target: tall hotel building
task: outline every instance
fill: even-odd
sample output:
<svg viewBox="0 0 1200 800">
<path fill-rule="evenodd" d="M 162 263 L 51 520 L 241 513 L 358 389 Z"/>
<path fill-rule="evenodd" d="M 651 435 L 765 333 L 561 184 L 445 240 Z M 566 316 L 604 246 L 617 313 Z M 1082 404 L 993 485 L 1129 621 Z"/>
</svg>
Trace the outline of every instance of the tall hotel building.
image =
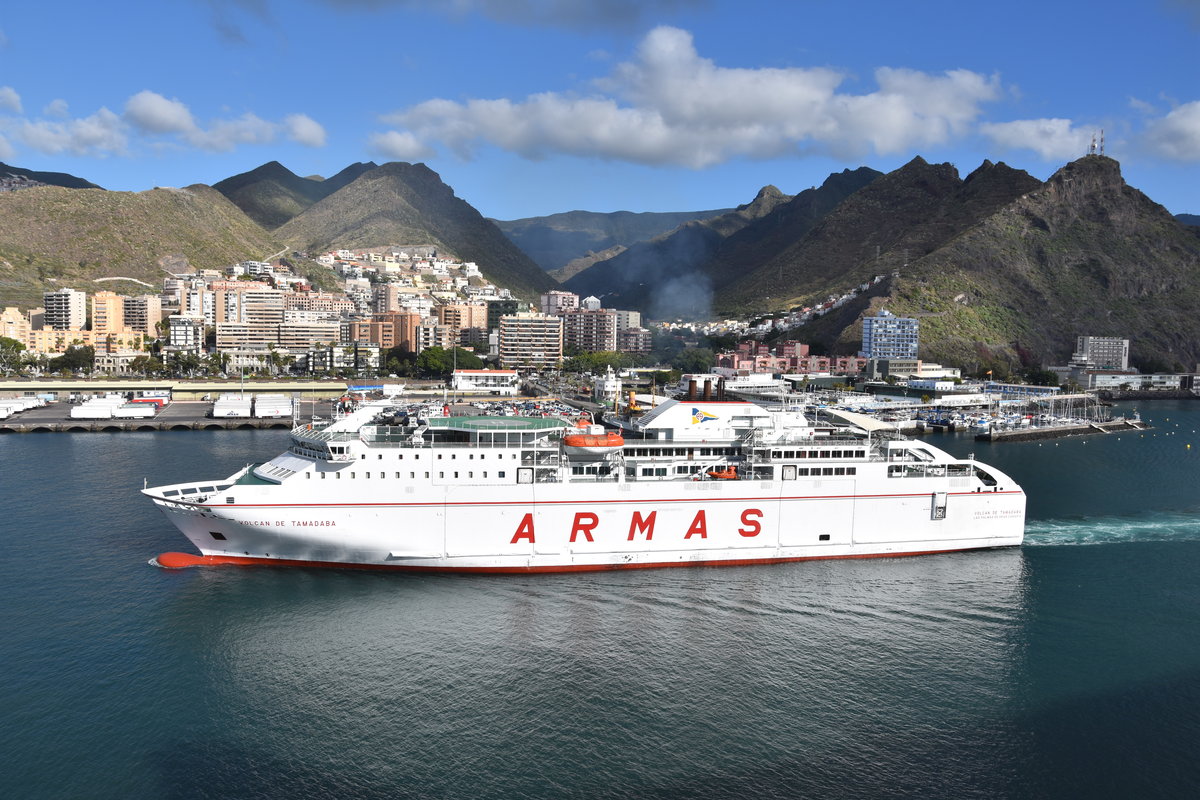
<svg viewBox="0 0 1200 800">
<path fill-rule="evenodd" d="M 914 318 L 897 317 L 886 310 L 881 310 L 877 316 L 863 318 L 862 349 L 858 355 L 868 359 L 917 359 L 919 336 L 919 322 Z"/>
</svg>

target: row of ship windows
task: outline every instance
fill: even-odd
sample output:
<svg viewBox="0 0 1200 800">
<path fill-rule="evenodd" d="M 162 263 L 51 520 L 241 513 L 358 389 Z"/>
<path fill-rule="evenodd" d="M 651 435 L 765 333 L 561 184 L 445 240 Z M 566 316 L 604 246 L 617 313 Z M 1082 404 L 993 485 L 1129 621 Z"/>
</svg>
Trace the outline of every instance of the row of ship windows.
<svg viewBox="0 0 1200 800">
<path fill-rule="evenodd" d="M 469 453 L 466 460 L 474 460 L 476 457 L 476 453 Z M 502 461 L 505 457 L 503 453 L 496 453 L 496 459 Z M 440 460 L 444 459 L 444 454 L 438 452 L 435 459 Z M 457 454 L 452 452 L 449 456 L 450 460 L 457 460 Z M 478 453 L 479 460 L 484 460 L 487 453 Z M 397 453 L 398 460 L 404 460 L 404 453 Z M 384 457 L 383 453 L 379 453 L 376 458 L 381 461 Z M 420 454 L 414 454 L 413 458 L 420 461 Z M 360 459 L 367 459 L 367 454 L 360 454 Z M 516 459 L 517 455 L 514 453 L 509 456 L 512 459 Z"/>
<path fill-rule="evenodd" d="M 811 468 L 803 467 L 797 467 L 796 474 L 801 477 L 816 476 L 831 476 L 856 475 L 856 467 L 815 467 Z M 640 474 L 644 477 L 665 477 L 668 473 L 667 468 L 655 468 L 643 467 Z M 674 472 L 680 475 L 697 474 L 704 468 L 698 465 L 681 465 L 675 467 Z M 572 470 L 576 474 L 581 474 L 581 468 L 577 467 Z M 761 477 L 770 478 L 770 472 L 764 472 Z M 590 469 L 587 474 L 595 474 Z"/>
<path fill-rule="evenodd" d="M 320 479 L 324 479 L 331 473 L 335 479 L 341 479 L 343 473 L 339 472 L 330 473 L 318 472 Z M 377 475 L 380 480 L 388 477 L 386 471 L 378 471 Z M 502 479 L 506 477 L 506 471 L 501 470 L 496 473 L 498 478 Z M 372 473 L 368 471 L 363 474 L 366 479 L 372 479 Z M 312 479 L 314 472 L 305 472 L 306 479 Z M 409 471 L 409 479 L 417 478 L 417 473 Z M 351 471 L 349 475 L 350 479 L 356 479 L 357 472 Z M 402 478 L 402 472 L 395 472 L 394 476 L 397 480 Z M 445 478 L 447 474 L 443 471 L 439 471 L 438 478 Z M 460 478 L 460 471 L 453 471 L 453 478 Z M 474 471 L 467 471 L 467 478 L 474 478 Z M 430 478 L 430 471 L 424 471 L 424 478 Z M 487 478 L 489 472 L 483 471 L 480 477 Z"/>
<path fill-rule="evenodd" d="M 323 459 L 327 457 L 326 453 L 306 448 L 294 448 L 293 451 L 300 455 L 308 456 L 312 458 Z M 477 454 L 471 453 L 467 455 L 467 460 L 474 460 Z M 505 457 L 503 453 L 495 454 L 496 460 L 501 460 Z M 486 457 L 486 453 L 478 453 L 479 460 L 484 460 Z M 403 453 L 397 453 L 397 459 L 402 461 L 405 457 Z M 450 453 L 450 460 L 456 460 L 458 454 Z M 411 457 L 415 460 L 420 460 L 421 454 L 415 454 Z M 368 457 L 366 453 L 360 454 L 360 460 L 364 460 Z M 436 455 L 437 460 L 442 460 L 445 456 L 440 453 Z M 384 457 L 383 453 L 379 453 L 376 458 L 381 461 Z M 517 455 L 514 453 L 509 456 L 512 459 L 516 459 Z"/>
<path fill-rule="evenodd" d="M 796 458 L 803 459 L 808 458 L 819 459 L 838 458 L 864 458 L 866 454 L 864 449 L 848 450 L 772 450 L 772 457 L 789 459 Z"/>
<path fill-rule="evenodd" d="M 737 448 L 727 447 L 706 447 L 704 448 L 627 448 L 626 453 L 638 457 L 654 457 L 689 456 L 724 456 L 735 455 L 739 452 Z"/>
</svg>

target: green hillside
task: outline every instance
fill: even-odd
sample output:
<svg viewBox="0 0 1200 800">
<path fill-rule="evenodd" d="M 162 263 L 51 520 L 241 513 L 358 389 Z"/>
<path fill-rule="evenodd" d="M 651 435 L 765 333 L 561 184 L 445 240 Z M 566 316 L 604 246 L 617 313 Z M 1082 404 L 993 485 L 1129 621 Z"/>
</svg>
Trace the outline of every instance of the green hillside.
<svg viewBox="0 0 1200 800">
<path fill-rule="evenodd" d="M 43 291 L 66 287 L 95 291 L 98 287 L 130 292 L 150 291 L 140 284 L 113 281 L 95 284 L 95 278 L 124 277 L 150 284 L 157 292 L 166 273 L 201 268 L 220 268 L 248 258 L 262 258 L 280 250 L 282 245 L 212 187 L 196 185 L 182 189 L 158 189 L 136 193 L 45 186 L 0 194 L 0 303 L 28 308 L 40 305 Z"/>
</svg>

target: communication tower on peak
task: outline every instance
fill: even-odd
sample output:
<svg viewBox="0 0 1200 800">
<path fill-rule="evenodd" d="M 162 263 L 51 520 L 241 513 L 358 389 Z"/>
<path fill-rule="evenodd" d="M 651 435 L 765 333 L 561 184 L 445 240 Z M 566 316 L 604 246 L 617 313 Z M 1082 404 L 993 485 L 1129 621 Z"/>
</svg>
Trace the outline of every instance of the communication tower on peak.
<svg viewBox="0 0 1200 800">
<path fill-rule="evenodd" d="M 1100 129 L 1098 134 L 1099 138 L 1097 143 L 1097 134 L 1093 133 L 1088 150 L 1088 155 L 1099 155 L 1103 156 L 1105 152 L 1104 130 Z"/>
</svg>

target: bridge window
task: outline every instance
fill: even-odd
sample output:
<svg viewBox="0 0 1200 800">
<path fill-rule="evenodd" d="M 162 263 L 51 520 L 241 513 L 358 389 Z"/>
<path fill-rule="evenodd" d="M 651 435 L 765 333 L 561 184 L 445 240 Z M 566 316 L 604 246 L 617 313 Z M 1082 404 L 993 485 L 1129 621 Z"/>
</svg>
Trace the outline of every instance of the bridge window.
<svg viewBox="0 0 1200 800">
<path fill-rule="evenodd" d="M 997 482 L 995 478 L 985 471 L 977 467 L 974 470 L 976 477 L 986 486 L 996 486 Z"/>
</svg>

